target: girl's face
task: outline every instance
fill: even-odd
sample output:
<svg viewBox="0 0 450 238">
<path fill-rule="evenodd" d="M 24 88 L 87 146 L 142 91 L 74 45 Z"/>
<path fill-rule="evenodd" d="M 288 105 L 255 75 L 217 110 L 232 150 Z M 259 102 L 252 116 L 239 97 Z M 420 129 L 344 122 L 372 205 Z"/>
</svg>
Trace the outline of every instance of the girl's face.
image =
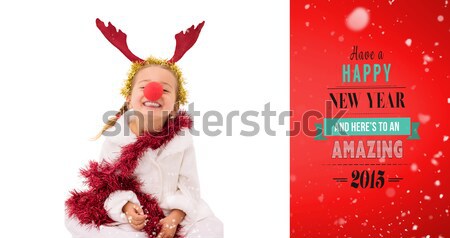
<svg viewBox="0 0 450 238">
<path fill-rule="evenodd" d="M 150 66 L 140 70 L 135 76 L 131 93 L 127 100 L 129 108 L 139 112 L 146 118 L 150 114 L 154 119 L 165 121 L 171 112 L 173 112 L 175 107 L 177 91 L 177 81 L 172 72 L 159 66 Z M 157 82 L 161 84 L 163 88 L 163 94 L 157 101 L 149 101 L 144 95 L 144 87 L 151 82 Z"/>
</svg>

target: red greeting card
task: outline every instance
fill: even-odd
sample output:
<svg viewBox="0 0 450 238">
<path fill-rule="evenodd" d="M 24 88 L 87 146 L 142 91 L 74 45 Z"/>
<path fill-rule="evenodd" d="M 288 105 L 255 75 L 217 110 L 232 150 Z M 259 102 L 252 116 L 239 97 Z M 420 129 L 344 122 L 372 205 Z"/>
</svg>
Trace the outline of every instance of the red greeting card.
<svg viewBox="0 0 450 238">
<path fill-rule="evenodd" d="M 448 159 L 449 149 L 450 82 L 449 67 L 450 19 L 448 1 L 291 1 L 291 109 L 293 113 L 291 120 L 291 200 L 290 231 L 292 237 L 450 237 L 449 163 Z"/>
</svg>

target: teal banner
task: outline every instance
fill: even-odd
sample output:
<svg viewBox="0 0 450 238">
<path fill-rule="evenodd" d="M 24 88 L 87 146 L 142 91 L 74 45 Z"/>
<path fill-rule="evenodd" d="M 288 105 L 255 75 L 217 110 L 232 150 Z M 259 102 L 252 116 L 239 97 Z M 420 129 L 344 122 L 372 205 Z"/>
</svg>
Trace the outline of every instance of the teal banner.
<svg viewBox="0 0 450 238">
<path fill-rule="evenodd" d="M 324 120 L 323 129 L 321 124 L 316 124 L 317 134 L 315 140 L 325 140 L 325 136 L 369 136 L 388 135 L 392 136 L 401 135 L 407 135 L 409 140 L 414 139 L 419 139 L 418 131 L 419 123 L 411 123 L 410 118 L 343 118 L 337 119 L 325 118 Z"/>
</svg>

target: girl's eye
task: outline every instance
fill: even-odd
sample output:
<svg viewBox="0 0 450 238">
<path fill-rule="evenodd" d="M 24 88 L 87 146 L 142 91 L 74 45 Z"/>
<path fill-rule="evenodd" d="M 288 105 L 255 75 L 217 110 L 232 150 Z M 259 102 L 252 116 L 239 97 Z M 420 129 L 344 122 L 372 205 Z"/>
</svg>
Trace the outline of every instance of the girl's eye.
<svg viewBox="0 0 450 238">
<path fill-rule="evenodd" d="M 165 89 L 162 91 L 166 92 L 170 92 L 168 90 Z"/>
</svg>

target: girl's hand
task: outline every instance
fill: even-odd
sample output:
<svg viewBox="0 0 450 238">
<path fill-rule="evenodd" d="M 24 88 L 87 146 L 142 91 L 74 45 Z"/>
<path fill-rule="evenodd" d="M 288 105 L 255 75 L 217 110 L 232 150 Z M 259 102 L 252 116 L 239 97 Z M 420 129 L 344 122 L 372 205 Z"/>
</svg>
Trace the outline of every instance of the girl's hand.
<svg viewBox="0 0 450 238">
<path fill-rule="evenodd" d="M 175 209 L 166 217 L 165 218 L 160 220 L 160 223 L 162 226 L 161 230 L 157 237 L 158 238 L 173 238 L 176 232 L 178 226 L 184 218 L 186 214 L 183 211 Z"/>
<path fill-rule="evenodd" d="M 147 222 L 147 215 L 145 215 L 141 207 L 138 205 L 131 202 L 127 202 L 123 207 L 122 210 L 125 214 L 127 219 L 130 224 L 134 229 L 139 231 L 143 229 L 145 226 Z"/>
<path fill-rule="evenodd" d="M 165 218 L 160 220 L 160 223 L 162 226 L 161 230 L 157 237 L 158 238 L 173 238 L 177 229 L 178 224 L 177 223 L 173 221 L 173 219 L 168 216 L 168 217 Z"/>
</svg>

